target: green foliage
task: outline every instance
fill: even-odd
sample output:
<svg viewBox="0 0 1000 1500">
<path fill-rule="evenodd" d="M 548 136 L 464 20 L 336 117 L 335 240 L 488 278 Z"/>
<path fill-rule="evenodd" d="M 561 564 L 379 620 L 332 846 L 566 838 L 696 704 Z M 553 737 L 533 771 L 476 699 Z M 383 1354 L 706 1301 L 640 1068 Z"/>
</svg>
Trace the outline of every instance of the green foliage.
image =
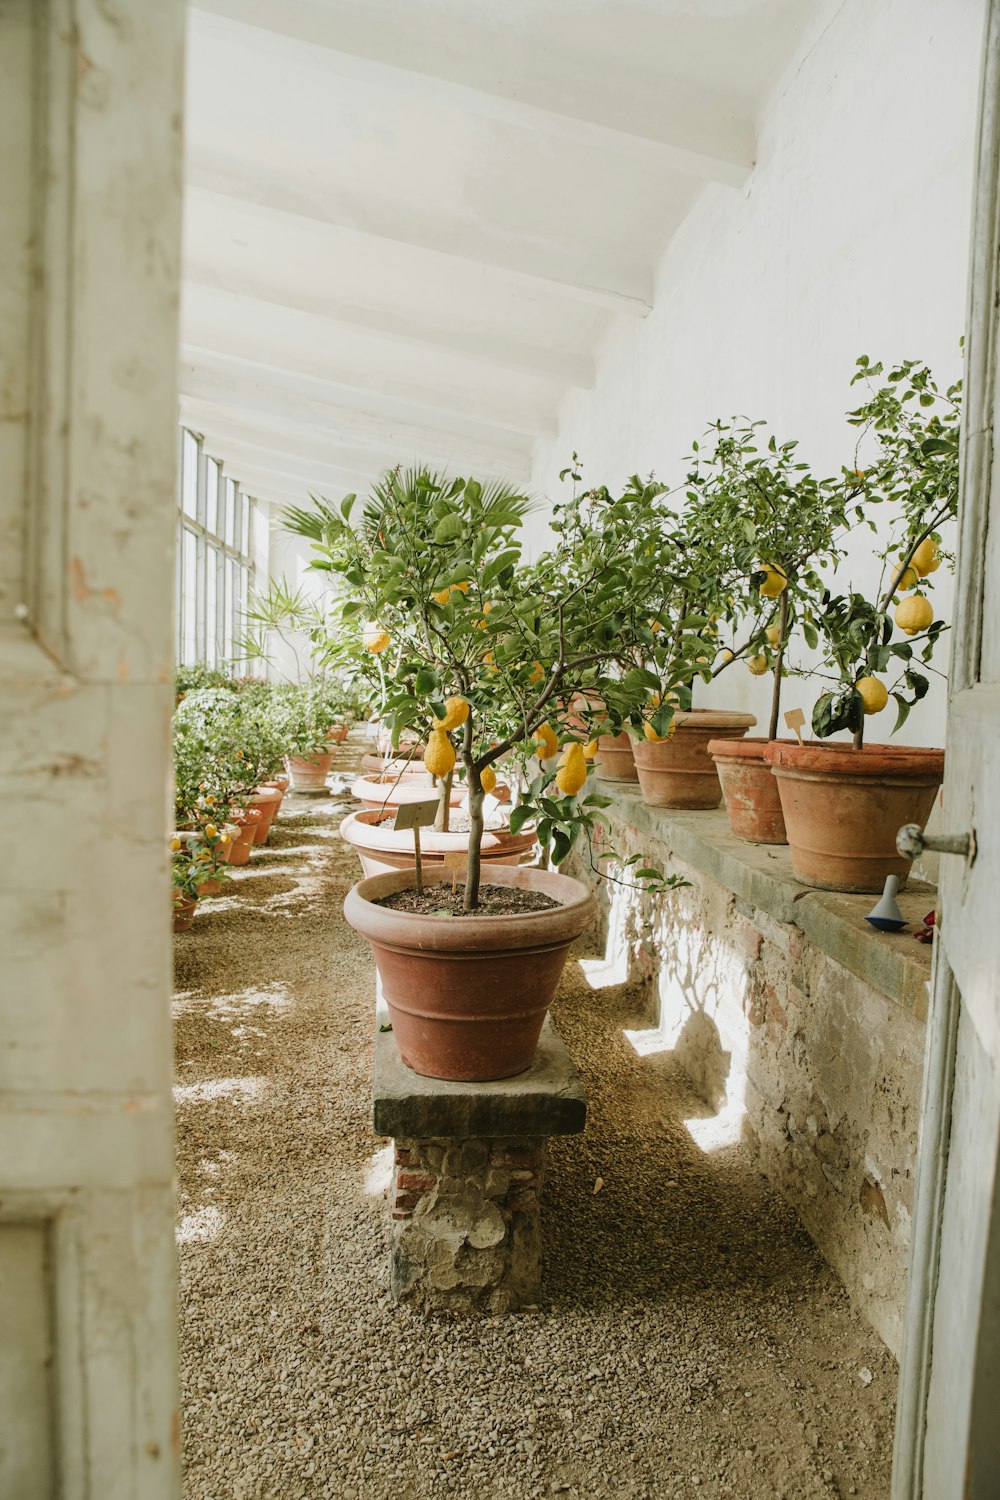
<svg viewBox="0 0 1000 1500">
<path fill-rule="evenodd" d="M 221 817 L 246 806 L 256 787 L 280 770 L 286 747 L 281 721 L 275 710 L 272 692 L 263 684 L 249 692 L 235 692 L 224 689 L 204 689 L 187 695 L 175 711 L 173 727 L 176 821 L 180 828 L 197 820 L 199 805 L 209 796 L 210 804 Z"/>
</svg>

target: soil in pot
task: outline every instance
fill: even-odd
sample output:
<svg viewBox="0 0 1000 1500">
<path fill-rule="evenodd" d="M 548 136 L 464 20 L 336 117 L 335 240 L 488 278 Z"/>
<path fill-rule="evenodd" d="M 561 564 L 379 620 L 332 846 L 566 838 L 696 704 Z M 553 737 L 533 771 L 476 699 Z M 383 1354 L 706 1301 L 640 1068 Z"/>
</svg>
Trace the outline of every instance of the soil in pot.
<svg viewBox="0 0 1000 1500">
<path fill-rule="evenodd" d="M 544 1018 L 564 966 L 570 944 L 592 924 L 597 914 L 596 900 L 584 885 L 563 875 L 529 868 L 495 867 L 483 873 L 482 892 L 493 886 L 544 894 L 555 904 L 548 908 L 519 914 L 490 915 L 480 912 L 459 918 L 439 913 L 424 914 L 390 909 L 383 900 L 412 887 L 413 872 L 400 871 L 361 880 L 348 894 L 343 907 L 348 923 L 371 943 L 400 1056 L 407 1065 L 422 1075 L 457 1081 L 487 1081 L 515 1075 L 531 1066 Z M 446 901 L 451 899 L 451 877 L 434 872 L 427 883 L 446 883 Z"/>
<path fill-rule="evenodd" d="M 375 904 L 394 910 L 424 914 L 442 914 L 463 918 L 479 916 L 519 915 L 528 912 L 554 909 L 559 903 L 543 892 L 487 885 L 481 887 L 479 905 L 475 911 L 467 911 L 464 906 L 465 884 L 459 884 L 453 889 L 447 881 L 433 882 L 431 889 L 418 893 L 415 888 L 409 888 L 378 899 Z"/>
<path fill-rule="evenodd" d="M 643 800 L 647 805 L 679 809 L 702 810 L 718 807 L 722 800 L 722 789 L 715 763 L 707 751 L 710 739 L 740 739 L 757 722 L 752 714 L 710 710 L 692 710 L 675 713 L 672 733 L 668 739 L 657 742 L 636 739 L 633 743 L 633 751 Z"/>
<path fill-rule="evenodd" d="M 776 742 L 765 750 L 765 761 L 772 767 L 779 790 L 795 877 L 805 886 L 847 892 L 882 892 L 887 875 L 896 875 L 904 887 L 911 863 L 898 854 L 895 844 L 897 832 L 907 822 L 925 827 L 944 773 L 944 750 L 870 744 L 858 749 L 846 744 L 811 743 L 804 745 Z"/>
<path fill-rule="evenodd" d="M 598 748 L 595 758 L 595 765 L 598 776 L 605 780 L 638 782 L 638 774 L 635 762 L 632 737 L 626 730 L 616 736 L 601 736 L 598 741 Z"/>
<path fill-rule="evenodd" d="M 291 791 L 300 793 L 326 791 L 326 781 L 332 765 L 333 752 L 323 752 L 310 756 L 288 756 L 285 760 L 286 769 L 290 777 Z"/>
<path fill-rule="evenodd" d="M 707 750 L 715 763 L 731 828 L 737 837 L 750 842 L 784 845 L 787 841 L 778 785 L 769 765 L 764 762 L 764 752 L 769 742 L 762 738 L 713 739 L 708 742 Z"/>
</svg>

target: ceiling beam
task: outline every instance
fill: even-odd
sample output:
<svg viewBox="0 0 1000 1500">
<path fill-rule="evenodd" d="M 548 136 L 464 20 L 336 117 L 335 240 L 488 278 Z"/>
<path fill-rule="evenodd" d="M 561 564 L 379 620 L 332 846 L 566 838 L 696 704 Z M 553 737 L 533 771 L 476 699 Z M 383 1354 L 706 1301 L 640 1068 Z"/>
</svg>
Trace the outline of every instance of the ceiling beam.
<svg viewBox="0 0 1000 1500">
<path fill-rule="evenodd" d="M 238 295 L 265 305 L 280 306 L 323 317 L 331 325 L 365 332 L 389 346 L 402 344 L 432 351 L 441 350 L 478 364 L 492 365 L 582 388 L 591 387 L 594 377 L 594 362 L 590 355 L 525 343 L 497 331 L 445 329 L 387 309 L 359 306 L 335 295 L 317 294 L 306 285 L 281 285 L 246 274 L 224 262 L 221 255 L 215 264 L 186 260 L 184 267 L 184 282 L 205 290 Z"/>
<path fill-rule="evenodd" d="M 352 469 L 308 459 L 301 459 L 284 451 L 257 444 L 229 442 L 216 453 L 230 477 L 245 485 L 245 474 L 269 475 L 275 481 L 287 481 L 293 489 L 301 484 L 307 490 L 322 490 L 325 484 L 349 490 L 366 492 L 378 477 L 379 469 Z"/>
<path fill-rule="evenodd" d="M 309 374 L 285 367 L 233 355 L 187 342 L 181 348 L 181 392 L 186 396 L 231 404 L 235 400 L 248 409 L 293 413 L 340 427 L 349 422 L 349 432 L 380 434 L 385 431 L 400 432 L 399 442 L 409 441 L 406 428 L 439 435 L 442 440 L 492 442 L 512 452 L 530 452 L 532 439 L 538 430 L 550 435 L 555 423 L 541 419 L 530 432 L 497 418 L 460 411 L 431 400 L 420 401 Z"/>
<path fill-rule="evenodd" d="M 371 28 L 367 43 L 357 35 L 349 45 L 337 6 L 308 0 L 199 0 L 198 10 L 322 49 L 330 73 L 460 111 L 468 116 L 527 130 L 541 137 L 599 149 L 611 148 L 645 156 L 654 167 L 732 186 L 742 186 L 754 164 L 754 126 L 745 102 L 692 87 L 685 79 L 660 72 L 655 87 L 639 87 L 632 77 L 626 90 L 613 90 L 606 79 L 561 77 L 518 83 L 516 91 L 500 87 L 488 45 L 463 53 L 460 72 L 443 48 L 431 51 L 433 67 L 415 65 L 412 47 L 401 46 L 404 63 L 385 61 L 395 49 L 383 26 Z"/>
<path fill-rule="evenodd" d="M 443 221 L 434 228 L 402 216 L 391 229 L 384 220 L 378 233 L 349 224 L 355 210 L 319 181 L 297 179 L 291 170 L 278 172 L 254 162 L 222 156 L 192 140 L 188 148 L 185 172 L 186 185 L 255 206 L 335 227 L 341 236 L 350 238 L 362 254 L 365 246 L 400 245 L 435 259 L 439 268 L 466 275 L 471 263 L 485 280 L 493 275 L 534 294 L 566 299 L 619 315 L 643 318 L 651 311 L 654 288 L 652 270 L 610 264 L 575 268 L 568 264 L 563 243 L 546 253 L 523 236 L 507 237 L 479 234 L 474 251 L 456 252 L 453 228 Z"/>
</svg>

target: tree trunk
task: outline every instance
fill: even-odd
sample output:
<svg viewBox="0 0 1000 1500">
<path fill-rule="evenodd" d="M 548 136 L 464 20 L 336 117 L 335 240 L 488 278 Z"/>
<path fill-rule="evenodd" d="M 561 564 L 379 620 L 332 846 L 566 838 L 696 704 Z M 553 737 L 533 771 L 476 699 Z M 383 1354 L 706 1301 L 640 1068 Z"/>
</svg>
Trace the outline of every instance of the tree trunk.
<svg viewBox="0 0 1000 1500">
<path fill-rule="evenodd" d="M 782 682 L 782 668 L 788 625 L 788 610 L 787 591 L 783 591 L 780 597 L 780 607 L 779 626 L 780 634 L 773 676 L 772 704 L 768 735 L 768 740 L 773 741 L 777 738 Z"/>
<path fill-rule="evenodd" d="M 464 905 L 466 912 L 478 909 L 481 869 L 481 847 L 484 830 L 484 793 L 477 773 L 473 768 L 469 773 L 470 786 L 469 795 L 469 811 L 470 827 L 468 857 Z"/>
<path fill-rule="evenodd" d="M 454 769 L 444 777 L 438 778 L 437 785 L 439 803 L 434 825 L 435 831 L 440 832 L 448 832 L 450 827 L 450 801 L 453 784 Z"/>
</svg>

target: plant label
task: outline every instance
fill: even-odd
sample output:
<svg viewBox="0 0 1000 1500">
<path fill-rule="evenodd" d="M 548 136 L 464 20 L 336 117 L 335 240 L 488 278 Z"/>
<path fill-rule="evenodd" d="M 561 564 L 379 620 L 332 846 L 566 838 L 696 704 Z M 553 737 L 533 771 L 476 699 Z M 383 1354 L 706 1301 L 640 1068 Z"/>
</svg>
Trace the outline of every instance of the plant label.
<svg viewBox="0 0 1000 1500">
<path fill-rule="evenodd" d="M 438 807 L 437 797 L 423 801 L 404 804 L 397 809 L 394 824 L 394 831 L 400 831 L 432 826 L 436 818 Z"/>
<path fill-rule="evenodd" d="M 787 711 L 784 715 L 786 725 L 789 729 L 793 730 L 800 745 L 804 743 L 801 730 L 805 722 L 805 715 L 801 707 Z"/>
</svg>

